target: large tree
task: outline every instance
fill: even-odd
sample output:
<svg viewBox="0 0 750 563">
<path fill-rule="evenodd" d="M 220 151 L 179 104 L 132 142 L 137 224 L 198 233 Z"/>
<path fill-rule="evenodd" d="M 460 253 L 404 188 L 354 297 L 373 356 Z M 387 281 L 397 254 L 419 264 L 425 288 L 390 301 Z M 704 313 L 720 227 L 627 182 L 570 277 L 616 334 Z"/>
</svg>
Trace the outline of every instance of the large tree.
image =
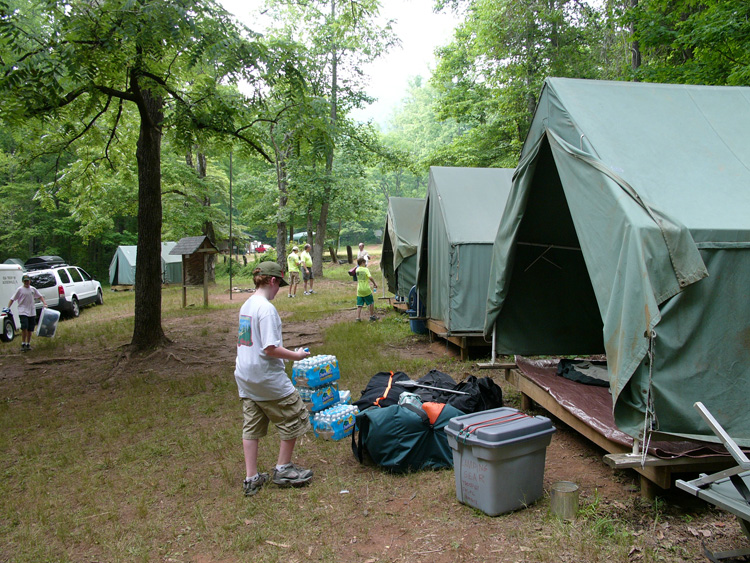
<svg viewBox="0 0 750 563">
<path fill-rule="evenodd" d="M 0 117 L 10 123 L 31 118 L 57 125 L 45 141 L 48 152 L 61 154 L 83 148 L 95 138 L 91 146 L 102 148 L 97 154 L 86 154 L 86 171 L 113 165 L 110 156 L 119 140 L 118 131 L 129 108 L 135 108 L 138 137 L 135 150 L 138 182 L 138 249 L 136 275 L 135 327 L 131 344 L 136 350 L 158 346 L 166 341 L 161 324 L 160 246 L 162 222 L 161 151 L 164 128 L 177 116 L 184 130 L 196 124 L 205 130 L 213 128 L 213 101 L 228 99 L 215 95 L 223 82 L 243 78 L 252 83 L 258 78 L 263 50 L 258 42 L 246 39 L 230 16 L 212 0 L 8 0 L 0 2 L 0 53 L 3 73 L 0 77 Z"/>
</svg>

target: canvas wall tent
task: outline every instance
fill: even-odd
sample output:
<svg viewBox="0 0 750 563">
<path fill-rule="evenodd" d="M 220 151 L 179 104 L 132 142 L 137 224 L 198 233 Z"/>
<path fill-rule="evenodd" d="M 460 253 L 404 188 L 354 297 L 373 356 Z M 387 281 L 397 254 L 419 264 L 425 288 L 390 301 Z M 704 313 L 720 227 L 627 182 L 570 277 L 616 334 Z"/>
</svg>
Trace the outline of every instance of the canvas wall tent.
<svg viewBox="0 0 750 563">
<path fill-rule="evenodd" d="M 137 246 L 118 246 L 110 263 L 109 270 L 109 279 L 110 285 L 135 285 L 135 277 Z"/>
<path fill-rule="evenodd" d="M 452 167 L 431 167 L 417 258 L 417 285 L 425 306 L 427 318 L 440 323 L 449 335 L 472 333 L 481 335 L 484 323 L 487 287 L 494 240 L 511 185 L 513 170 Z"/>
<path fill-rule="evenodd" d="M 729 434 L 750 447 L 750 300 L 746 298 L 750 271 L 750 88 L 627 83 L 550 78 L 545 82 L 496 237 L 488 293 L 485 335 L 495 330 L 498 353 L 575 354 L 606 351 L 616 425 L 631 436 L 643 438 L 643 427 L 656 429 L 654 436 L 676 435 L 692 439 L 715 439 L 691 405 L 699 399 L 727 425 Z"/>
<path fill-rule="evenodd" d="M 381 267 L 388 286 L 389 291 L 398 297 L 407 298 L 410 290 L 416 283 L 417 248 L 426 199 L 420 198 L 390 197 L 387 212 L 384 237 L 381 258 Z"/>
<path fill-rule="evenodd" d="M 177 256 L 169 254 L 178 243 L 173 241 L 171 242 L 163 242 L 161 251 L 162 269 L 163 283 L 170 284 L 182 282 L 182 257 L 178 255 Z"/>
<path fill-rule="evenodd" d="M 130 245 L 128 246 L 119 246 L 116 250 L 109 267 L 109 275 L 110 285 L 135 285 L 136 260 L 137 256 L 137 246 Z M 180 256 L 173 256 L 168 253 L 176 246 L 177 242 L 163 242 L 161 250 L 161 262 L 163 283 L 171 284 L 174 283 L 181 283 L 182 277 L 182 265 Z"/>
</svg>

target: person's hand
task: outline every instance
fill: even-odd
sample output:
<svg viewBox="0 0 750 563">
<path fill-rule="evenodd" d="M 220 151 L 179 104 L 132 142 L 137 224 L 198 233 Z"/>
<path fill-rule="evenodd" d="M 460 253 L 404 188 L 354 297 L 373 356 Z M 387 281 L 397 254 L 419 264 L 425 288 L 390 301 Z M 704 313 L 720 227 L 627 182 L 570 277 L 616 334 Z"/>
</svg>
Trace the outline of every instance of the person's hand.
<svg viewBox="0 0 750 563">
<path fill-rule="evenodd" d="M 300 347 L 295 350 L 295 351 L 299 356 L 296 360 L 301 360 L 306 358 L 310 356 L 311 355 L 309 351 L 309 349 Z"/>
</svg>

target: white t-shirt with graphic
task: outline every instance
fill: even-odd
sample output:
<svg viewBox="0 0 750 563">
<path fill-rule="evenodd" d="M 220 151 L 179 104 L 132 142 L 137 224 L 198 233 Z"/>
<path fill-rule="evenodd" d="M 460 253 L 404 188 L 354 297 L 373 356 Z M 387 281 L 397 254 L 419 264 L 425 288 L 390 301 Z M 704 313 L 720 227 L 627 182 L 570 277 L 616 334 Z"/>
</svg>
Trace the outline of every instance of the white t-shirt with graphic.
<svg viewBox="0 0 750 563">
<path fill-rule="evenodd" d="M 285 371 L 284 360 L 267 356 L 264 351 L 268 346 L 283 347 L 281 320 L 274 306 L 263 295 L 255 294 L 244 303 L 240 310 L 235 376 L 240 398 L 248 398 L 258 401 L 276 400 L 287 396 L 295 390 Z"/>
</svg>

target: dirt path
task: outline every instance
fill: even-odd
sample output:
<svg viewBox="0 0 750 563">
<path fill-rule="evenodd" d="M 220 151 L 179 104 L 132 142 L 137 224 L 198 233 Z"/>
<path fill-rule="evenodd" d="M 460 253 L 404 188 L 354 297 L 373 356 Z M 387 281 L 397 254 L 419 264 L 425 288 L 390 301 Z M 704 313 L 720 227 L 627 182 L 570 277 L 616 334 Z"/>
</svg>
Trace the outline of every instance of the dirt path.
<svg viewBox="0 0 750 563">
<path fill-rule="evenodd" d="M 645 544 L 666 552 L 665 560 L 678 561 L 669 554 L 678 548 L 693 555 L 682 560 L 704 561 L 699 544 L 704 540 L 714 549 L 736 549 L 746 544 L 734 519 L 724 513 L 709 509 L 701 502 L 673 490 L 665 493 L 660 516 L 656 521 L 645 513 L 653 514 L 653 506 L 640 499 L 637 476 L 634 472 L 612 470 L 601 461 L 604 452 L 553 418 L 557 430 L 546 453 L 544 485 L 546 491 L 557 481 L 573 481 L 579 484 L 582 504 L 595 505 L 606 517 L 625 522 L 643 536 Z M 54 357 L 28 356 L 19 361 L 21 352 L 0 357 L 0 379 L 9 396 L 26 392 L 26 386 L 13 384 L 16 378 L 37 378 L 51 389 L 59 372 L 73 366 L 80 371 L 81 393 L 101 393 L 102 383 L 112 378 L 153 371 L 171 378 L 188 378 L 195 373 L 214 373 L 223 377 L 235 358 L 237 311 L 248 295 L 240 293 L 232 296 L 235 307 L 211 310 L 197 319 L 186 317 L 170 318 L 164 322 L 164 330 L 175 344 L 144 357 L 124 359 L 117 348 L 89 350 L 84 343 L 56 353 Z M 512 537 L 516 519 L 495 519 L 479 528 L 472 521 L 456 523 L 467 537 L 476 536 L 472 542 L 475 547 L 468 560 L 483 561 L 528 560 L 521 554 L 517 557 L 499 557 L 497 551 L 504 546 L 501 538 Z M 353 310 L 343 310 L 317 321 L 304 322 L 284 321 L 285 344 L 289 347 L 321 345 L 325 328 L 333 324 L 353 319 Z M 357 548 L 366 560 L 377 561 L 385 543 L 397 545 L 402 522 L 394 520 L 393 530 L 371 530 L 368 538 L 362 538 Z M 444 344 L 416 338 L 403 353 L 437 362 L 453 353 Z M 386 515 L 406 511 L 409 518 L 422 514 L 429 505 L 420 506 L 421 497 L 404 502 L 393 502 L 384 508 Z M 212 333 L 210 358 L 206 353 L 206 337 L 200 328 L 208 325 L 222 328 Z M 361 524 L 352 522 L 350 530 L 339 530 L 343 537 L 356 537 Z M 450 554 L 436 554 L 430 563 L 454 560 Z M 230 303 L 229 294 L 213 297 L 215 303 Z M 508 392 L 507 385 L 498 373 L 492 377 Z M 629 559 L 636 562 L 643 556 L 636 549 Z M 490 526 L 493 536 L 491 541 L 482 536 Z M 465 374 L 472 371 L 470 364 L 460 364 Z M 429 545 L 425 544 L 422 552 L 429 553 Z M 475 371 L 476 376 L 484 376 L 488 373 Z M 581 557 L 581 562 L 598 560 Z M 201 561 L 214 561 L 209 556 Z M 570 561 L 579 559 L 554 559 Z"/>
</svg>

